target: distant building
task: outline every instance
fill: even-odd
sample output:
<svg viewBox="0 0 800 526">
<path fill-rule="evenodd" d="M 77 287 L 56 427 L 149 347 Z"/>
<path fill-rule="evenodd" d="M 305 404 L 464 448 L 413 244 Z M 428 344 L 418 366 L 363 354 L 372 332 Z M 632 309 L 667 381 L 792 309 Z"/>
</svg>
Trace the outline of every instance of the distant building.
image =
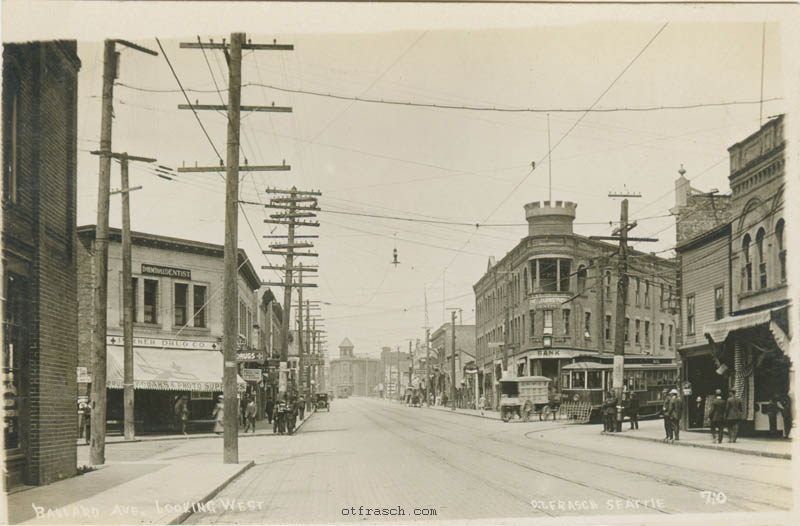
<svg viewBox="0 0 800 526">
<path fill-rule="evenodd" d="M 476 309 L 477 366 L 481 387 L 496 406 L 498 399 L 498 381 L 504 373 L 513 376 L 540 375 L 550 377 L 557 390 L 609 388 L 611 378 L 601 376 L 600 372 L 562 371 L 562 366 L 580 360 L 610 361 L 614 354 L 617 285 L 622 276 L 618 275 L 617 245 L 590 239 L 572 232 L 577 204 L 570 202 L 546 202 L 525 204 L 528 234 L 498 262 L 490 261 L 486 272 L 474 286 Z M 674 262 L 629 248 L 628 289 L 625 325 L 625 362 L 671 362 L 675 359 L 677 317 L 671 303 L 676 296 L 675 285 L 676 268 Z M 502 364 L 506 355 L 509 363 Z"/>
<path fill-rule="evenodd" d="M 360 396 L 365 397 L 379 396 L 377 392 L 380 382 L 380 360 L 372 357 L 355 355 L 353 352 L 354 346 L 347 337 L 339 344 L 340 356 L 330 361 L 330 377 L 328 381 L 328 388 L 333 391 L 336 397 Z"/>
<path fill-rule="evenodd" d="M 382 347 L 380 363 L 381 379 L 381 385 L 383 388 L 383 396 L 386 398 L 396 398 L 400 395 L 404 394 L 407 387 L 411 385 L 412 379 L 410 373 L 412 365 L 411 356 L 406 352 L 402 352 L 398 350 L 394 351 L 389 347 Z"/>
<path fill-rule="evenodd" d="M 75 41 L 51 41 L 3 45 L 2 115 L 3 123 L 2 263 L 3 267 L 3 387 L 4 469 L 6 489 L 19 483 L 44 485 L 76 474 L 76 440 L 78 427 L 76 374 L 78 342 L 76 224 L 77 176 L 77 78 L 81 66 Z"/>
<path fill-rule="evenodd" d="M 465 400 L 472 400 L 474 392 L 475 373 L 470 371 L 477 371 L 475 351 L 476 342 L 475 325 L 457 325 L 455 327 L 456 345 L 455 362 L 455 386 L 460 393 L 463 388 Z M 452 333 L 452 323 L 445 323 L 430 335 L 431 352 L 434 378 L 433 383 L 435 396 L 447 394 L 448 399 L 451 395 L 452 369 L 453 360 Z"/>
</svg>

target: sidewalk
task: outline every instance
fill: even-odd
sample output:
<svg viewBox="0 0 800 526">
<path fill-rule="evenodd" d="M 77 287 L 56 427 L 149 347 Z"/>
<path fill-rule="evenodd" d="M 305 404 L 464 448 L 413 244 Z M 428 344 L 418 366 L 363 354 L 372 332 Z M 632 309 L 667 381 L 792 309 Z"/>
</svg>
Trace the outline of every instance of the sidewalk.
<svg viewBox="0 0 800 526">
<path fill-rule="evenodd" d="M 480 410 L 468 409 L 457 409 L 454 411 L 449 407 L 432 405 L 434 406 L 428 406 L 422 405 L 423 408 L 455 414 L 462 414 L 480 418 L 498 420 L 502 421 L 499 411 L 485 409 L 482 415 Z M 510 422 L 514 422 L 521 421 L 512 419 Z"/>
<path fill-rule="evenodd" d="M 710 430 L 696 431 L 690 431 L 680 430 L 680 439 L 671 443 L 676 445 L 720 450 L 743 454 L 785 459 L 791 459 L 792 440 L 777 439 L 754 437 L 738 437 L 736 443 L 729 443 L 725 433 L 722 443 L 717 443 L 712 441 Z M 630 430 L 629 422 L 623 422 L 621 433 L 605 433 L 604 436 L 610 436 L 657 442 L 663 442 L 665 434 L 663 420 L 639 421 L 639 430 Z"/>
<path fill-rule="evenodd" d="M 213 433 L 193 433 L 186 436 L 178 433 L 166 434 L 138 435 L 132 441 L 126 440 L 123 435 L 106 435 L 106 444 L 117 443 L 126 443 L 146 441 L 180 440 L 195 439 L 205 439 L 221 436 Z M 239 437 L 262 436 L 269 436 L 276 435 L 273 431 L 273 424 L 264 419 L 256 422 L 256 429 L 255 433 L 252 432 L 244 433 L 244 426 L 239 424 Z M 79 447 L 88 445 L 83 438 L 77 438 L 77 444 Z M 311 415 L 315 411 L 305 412 L 305 419 L 302 421 L 298 420 L 297 427 Z"/>
<path fill-rule="evenodd" d="M 130 452 L 122 455 L 126 460 L 110 461 L 93 471 L 45 486 L 25 488 L 7 495 L 8 524 L 178 524 L 194 512 L 214 506 L 218 509 L 225 506 L 248 507 L 259 506 L 258 502 L 227 502 L 212 500 L 215 495 L 242 473 L 254 465 L 252 460 L 240 460 L 238 464 L 224 464 L 219 460 L 222 436 L 212 435 L 191 435 L 208 440 L 187 440 L 183 437 L 160 437 L 132 442 L 109 442 L 115 449 Z M 160 440 L 176 440 L 153 454 L 142 455 L 141 444 Z M 88 448 L 78 448 L 78 466 L 88 462 Z M 295 433 L 311 418 L 312 410 L 296 428 Z M 256 433 L 247 436 L 267 436 L 273 433 Z"/>
</svg>

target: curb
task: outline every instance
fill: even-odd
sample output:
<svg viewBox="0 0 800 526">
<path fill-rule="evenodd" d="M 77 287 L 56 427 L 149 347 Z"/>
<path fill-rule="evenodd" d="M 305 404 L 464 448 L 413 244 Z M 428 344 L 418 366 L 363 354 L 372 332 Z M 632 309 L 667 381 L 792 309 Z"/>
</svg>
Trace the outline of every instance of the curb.
<svg viewBox="0 0 800 526">
<path fill-rule="evenodd" d="M 457 410 L 454 411 L 450 409 L 440 409 L 429 407 L 422 407 L 425 409 L 451 414 L 455 414 L 474 417 L 477 418 L 493 420 L 502 422 L 502 419 L 498 417 L 496 418 L 491 416 L 468 413 L 461 412 Z"/>
<path fill-rule="evenodd" d="M 177 440 L 190 440 L 205 439 L 222 438 L 222 436 L 214 434 L 199 434 L 197 435 L 182 436 L 178 435 L 169 435 L 161 437 L 147 438 L 135 438 L 132 440 L 121 440 L 107 441 L 105 446 L 116 444 L 127 444 L 143 442 L 151 442 Z M 266 433 L 262 432 L 245 434 L 244 431 L 238 434 L 238 438 L 249 437 L 281 436 L 274 433 Z M 306 418 L 299 423 L 295 429 L 295 433 L 313 414 L 317 411 L 311 411 Z M 75 445 L 78 447 L 85 447 L 89 445 L 81 442 Z M 267 426 L 273 425 L 264 420 Z"/>
<path fill-rule="evenodd" d="M 678 441 L 670 444 L 687 447 L 691 447 L 723 451 L 731 453 L 782 459 L 791 460 L 793 455 L 789 454 L 755 451 L 715 446 L 708 444 L 685 442 Z M 611 436 L 636 440 L 663 443 L 663 439 L 653 438 L 649 437 L 633 436 L 616 433 L 605 433 L 604 436 Z"/>
<path fill-rule="evenodd" d="M 221 483 L 204 497 L 198 500 L 195 504 L 204 504 L 212 499 L 221 491 L 243 473 L 255 465 L 255 461 L 251 460 Z M 187 519 L 194 513 L 194 505 L 190 509 L 184 512 L 174 519 L 166 523 L 170 525 L 179 524 L 183 523 Z"/>
</svg>

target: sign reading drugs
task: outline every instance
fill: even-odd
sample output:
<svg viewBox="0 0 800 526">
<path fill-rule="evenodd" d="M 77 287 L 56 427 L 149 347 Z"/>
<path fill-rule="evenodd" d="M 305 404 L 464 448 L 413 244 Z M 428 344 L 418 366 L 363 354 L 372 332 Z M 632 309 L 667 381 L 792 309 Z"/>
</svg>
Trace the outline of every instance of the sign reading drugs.
<svg viewBox="0 0 800 526">
<path fill-rule="evenodd" d="M 143 274 L 170 277 L 182 279 L 191 280 L 191 271 L 186 269 L 182 269 L 142 263 L 141 266 L 141 273 Z"/>
<path fill-rule="evenodd" d="M 266 359 L 266 352 L 259 350 L 252 351 L 238 351 L 236 357 L 237 362 L 264 362 Z"/>
</svg>

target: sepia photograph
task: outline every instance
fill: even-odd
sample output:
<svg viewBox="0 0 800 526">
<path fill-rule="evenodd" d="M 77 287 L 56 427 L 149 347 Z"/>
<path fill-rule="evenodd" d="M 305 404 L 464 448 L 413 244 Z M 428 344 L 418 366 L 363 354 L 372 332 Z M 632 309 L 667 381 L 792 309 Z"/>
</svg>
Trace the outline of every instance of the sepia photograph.
<svg viewBox="0 0 800 526">
<path fill-rule="evenodd" d="M 2 366 L 3 474 L 0 522 L 13 525 L 330 524 L 790 525 L 800 521 L 794 475 L 797 350 L 797 269 L 798 133 L 800 70 L 797 4 L 784 2 L 297 2 L 4 0 L 2 4 Z"/>
</svg>

